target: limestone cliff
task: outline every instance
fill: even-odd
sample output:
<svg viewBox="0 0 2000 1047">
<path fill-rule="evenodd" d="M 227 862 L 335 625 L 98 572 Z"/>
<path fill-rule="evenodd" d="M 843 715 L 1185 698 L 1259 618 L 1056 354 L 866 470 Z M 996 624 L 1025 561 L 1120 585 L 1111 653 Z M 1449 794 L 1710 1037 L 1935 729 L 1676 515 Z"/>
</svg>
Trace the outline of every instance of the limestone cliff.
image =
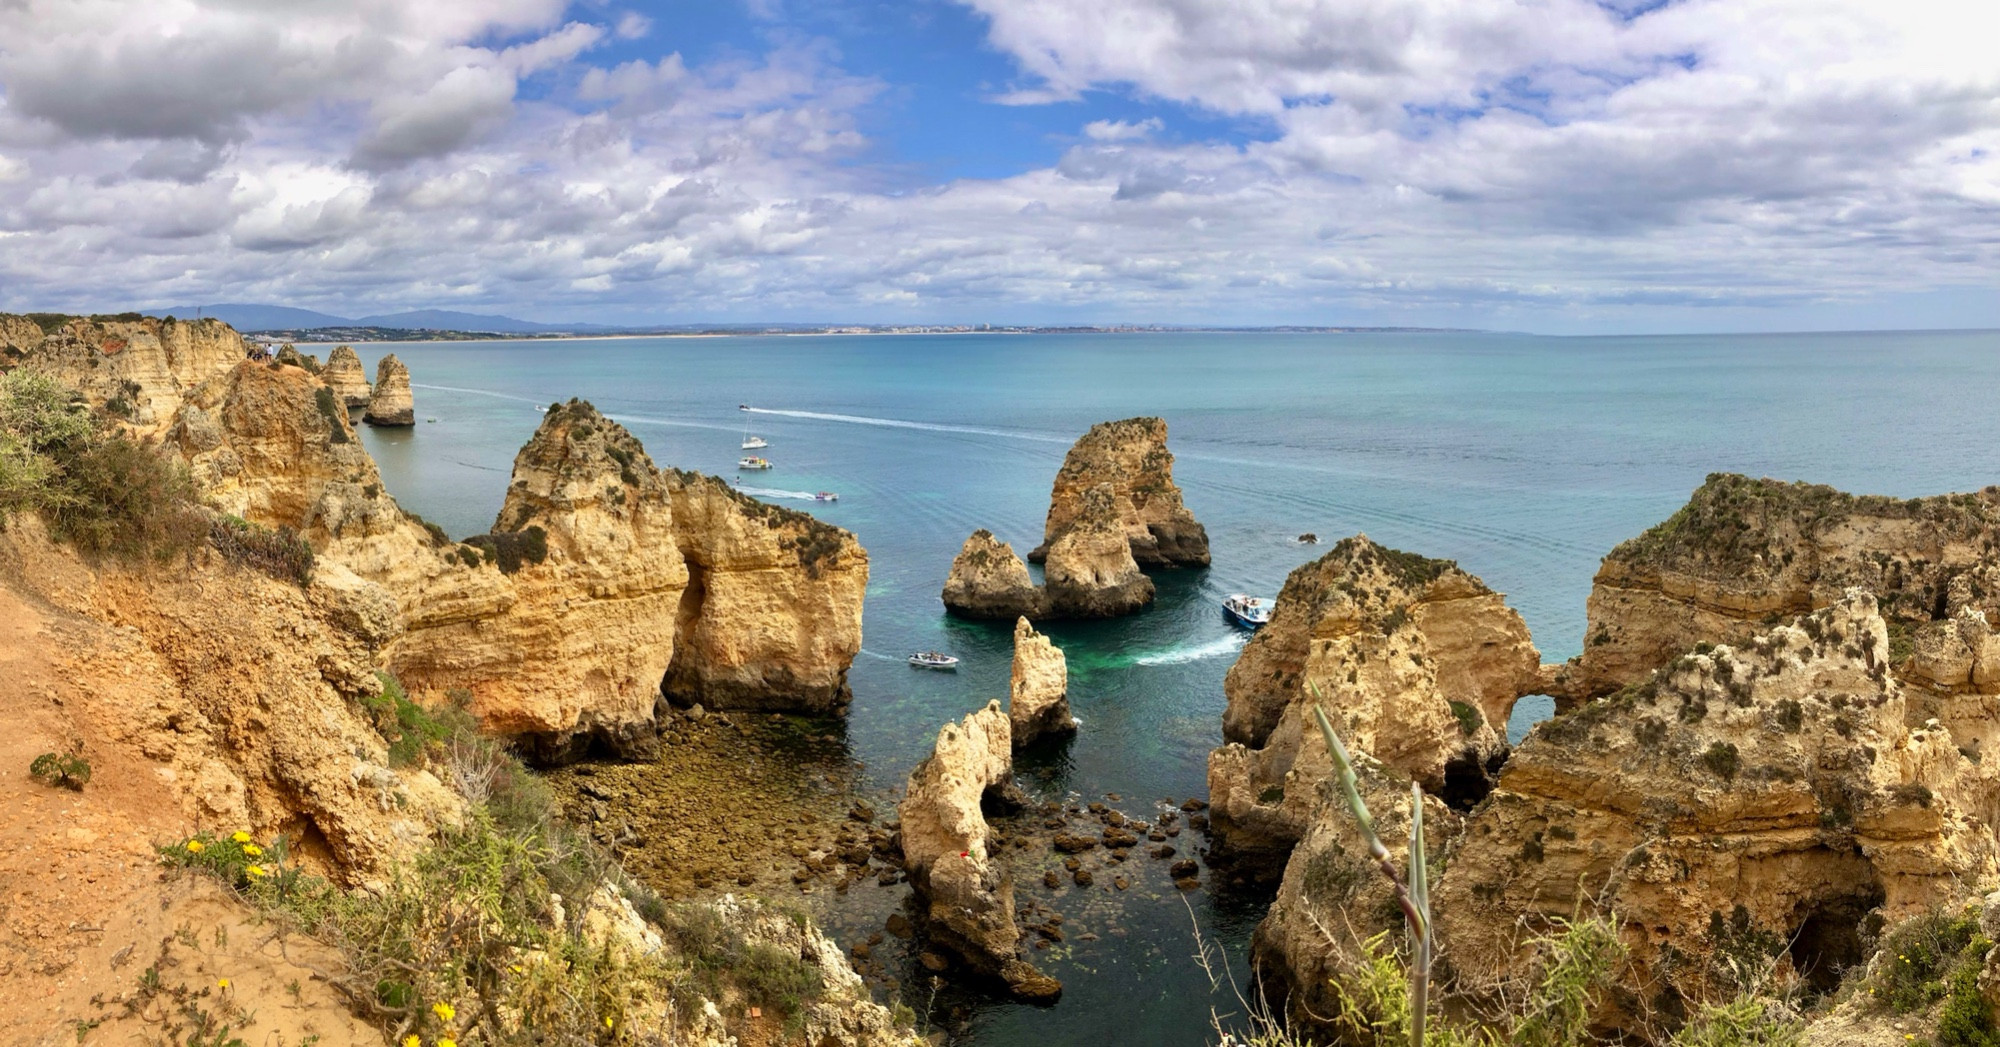
<svg viewBox="0 0 2000 1047">
<path fill-rule="evenodd" d="M 493 533 L 468 539 L 458 558 L 474 563 L 419 581 L 409 604 L 409 632 L 392 650 L 393 665 L 407 683 L 432 690 L 464 688 L 473 694 L 473 708 L 489 730 L 514 735 L 544 761 L 573 757 L 594 740 L 627 755 L 644 754 L 654 743 L 654 701 L 676 647 L 677 619 L 690 574 L 675 543 L 675 517 L 667 486 L 635 437 L 581 400 L 551 406 L 534 436 L 517 455 L 508 492 Z"/>
<path fill-rule="evenodd" d="M 1243 857 L 1281 857 L 1311 821 L 1314 784 L 1330 773 L 1330 763 L 1309 720 L 1310 705 L 1320 703 L 1350 743 L 1457 805 L 1468 806 L 1483 795 L 1505 749 L 1503 732 L 1516 698 L 1539 690 L 1539 656 L 1521 619 L 1499 595 L 1452 563 L 1392 550 L 1358 536 L 1338 542 L 1328 554 L 1291 572 L 1276 602 L 1271 620 L 1246 646 L 1225 679 L 1224 746 L 1211 753 L 1208 772 L 1213 822 L 1227 849 Z"/>
<path fill-rule="evenodd" d="M 846 674 L 861 645 L 862 610 L 869 570 L 868 555 L 852 534 L 805 514 L 752 499 L 714 476 L 668 469 L 662 478 L 673 502 L 674 539 L 690 576 L 680 604 L 672 661 L 662 687 L 667 696 L 684 704 L 700 703 L 709 708 L 839 712 L 852 700 Z"/>
<path fill-rule="evenodd" d="M 216 320 L 182 321 L 128 315 L 133 318 L 100 321 L 76 317 L 45 332 L 34 321 L 12 316 L 0 325 L 0 367 L 27 366 L 48 373 L 78 390 L 92 405 L 143 430 L 167 424 L 189 390 L 244 360 L 249 349 L 240 334 Z"/>
<path fill-rule="evenodd" d="M 360 359 L 351 346 L 341 345 L 332 350 L 320 377 L 347 408 L 366 407 L 371 397 L 371 387 Z"/>
<path fill-rule="evenodd" d="M 1672 517 L 1605 556 L 1589 599 L 1584 653 L 1565 668 L 1563 687 L 1576 699 L 1602 695 L 1635 682 L 1697 642 L 1737 642 L 1785 618 L 1831 604 L 1850 585 L 1876 592 L 1891 632 L 1891 655 L 1905 681 L 1955 695 L 2000 693 L 2000 653 L 1970 620 L 1975 612 L 1991 622 L 2000 611 L 2000 489 L 1904 500 L 1847 494 L 1825 486 L 1714 473 Z M 1968 722 L 2000 707 L 1984 699 L 1960 721 Z"/>
<path fill-rule="evenodd" d="M 933 753 L 913 770 L 899 811 L 901 844 L 907 872 L 922 901 L 928 936 L 961 956 L 974 971 L 1004 981 L 1016 996 L 1037 1002 L 1054 1002 L 1062 987 L 1021 958 L 1020 933 L 1015 921 L 1014 885 L 1005 865 L 989 852 L 989 830 L 981 803 L 1013 803 L 1010 722 L 996 701 L 940 730 Z"/>
<path fill-rule="evenodd" d="M 1433 899 L 1442 946 L 1462 980 L 1475 985 L 1503 977 L 1521 962 L 1521 932 L 1578 912 L 1615 912 L 1634 968 L 1618 979 L 1625 986 L 1654 985 L 1647 998 L 1610 1000 L 1613 1021 L 1642 1004 L 1658 1008 L 1701 997 L 1707 984 L 1726 984 L 1728 959 L 1776 954 L 1817 991 L 1836 985 L 1841 968 L 1862 959 L 1858 925 L 1877 907 L 1890 920 L 1938 903 L 1999 871 L 1989 813 L 1975 809 L 1983 789 L 1946 728 L 1933 724 L 1907 727 L 1903 688 L 1890 674 L 1888 632 L 1872 595 L 1854 589 L 1826 608 L 1734 646 L 1698 646 L 1651 678 L 1544 723 L 1513 753 L 1494 793 L 1470 818 Z"/>
<path fill-rule="evenodd" d="M 1071 713 L 1068 700 L 1066 659 L 1061 649 L 1034 629 L 1027 617 L 1020 617 L 1016 623 L 1010 681 L 1009 714 L 1013 747 L 1023 748 L 1043 736 L 1073 734 L 1077 725 Z"/>
<path fill-rule="evenodd" d="M 414 425 L 414 410 L 408 370 L 393 353 L 381 358 L 377 364 L 375 381 L 362 421 L 374 426 L 397 427 Z"/>
<path fill-rule="evenodd" d="M 1041 562 L 1049 556 L 1058 540 L 1083 513 L 1083 501 L 1088 492 L 1102 483 L 1110 486 L 1117 527 L 1129 542 L 1131 554 L 1137 563 L 1150 566 L 1206 566 L 1211 561 L 1206 531 L 1186 508 L 1172 477 L 1173 454 L 1166 449 L 1167 425 L 1160 417 L 1141 417 L 1097 424 L 1073 445 L 1055 479 L 1042 544 L 1029 554 L 1030 561 Z"/>
<path fill-rule="evenodd" d="M 1080 495 L 1075 516 L 1049 548 L 1045 564 L 1045 587 L 1050 613 L 1060 617 L 1085 618 L 1117 617 L 1130 614 L 1151 604 L 1155 595 L 1154 583 L 1142 573 L 1134 558 L 1124 530 L 1120 527 L 1114 492 L 1110 484 L 1098 484 Z"/>
<path fill-rule="evenodd" d="M 1046 615 L 1046 596 L 1034 583 L 1025 564 L 1008 543 L 999 541 L 989 530 L 981 529 L 969 536 L 954 560 L 942 594 L 943 603 L 950 612 L 964 617 L 982 619 L 1040 618 Z"/>
</svg>

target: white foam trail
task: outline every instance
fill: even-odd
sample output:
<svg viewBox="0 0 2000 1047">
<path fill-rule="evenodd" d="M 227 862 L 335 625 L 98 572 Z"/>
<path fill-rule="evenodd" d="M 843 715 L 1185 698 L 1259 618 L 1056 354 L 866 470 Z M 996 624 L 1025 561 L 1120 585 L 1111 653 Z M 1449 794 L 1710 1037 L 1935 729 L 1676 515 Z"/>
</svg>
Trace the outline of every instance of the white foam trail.
<svg viewBox="0 0 2000 1047">
<path fill-rule="evenodd" d="M 1065 444 L 1073 441 L 1056 436 L 972 426 L 968 426 L 784 409 L 755 408 L 744 408 L 749 413 L 838 422 L 883 427 L 992 436 L 1038 442 Z"/>
<path fill-rule="evenodd" d="M 1206 644 L 1138 656 L 1133 659 L 1133 664 L 1150 666 L 1183 664 L 1231 654 L 1240 649 L 1246 641 L 1246 637 L 1239 635 L 1231 635 Z"/>
<path fill-rule="evenodd" d="M 637 424 L 715 430 L 734 432 L 738 431 L 736 427 L 706 423 L 664 419 L 654 417 L 605 413 L 605 418 L 625 424 Z"/>
<path fill-rule="evenodd" d="M 860 653 L 871 657 L 887 661 L 903 661 L 903 659 L 862 648 Z"/>
<path fill-rule="evenodd" d="M 443 391 L 447 391 L 478 395 L 527 403 L 541 405 L 541 401 L 516 395 L 487 390 L 418 383 L 414 382 L 410 384 L 415 388 Z"/>
<path fill-rule="evenodd" d="M 812 492 L 782 490 L 743 485 L 732 485 L 740 492 L 762 498 L 781 498 L 808 501 L 815 501 L 817 496 Z"/>
</svg>

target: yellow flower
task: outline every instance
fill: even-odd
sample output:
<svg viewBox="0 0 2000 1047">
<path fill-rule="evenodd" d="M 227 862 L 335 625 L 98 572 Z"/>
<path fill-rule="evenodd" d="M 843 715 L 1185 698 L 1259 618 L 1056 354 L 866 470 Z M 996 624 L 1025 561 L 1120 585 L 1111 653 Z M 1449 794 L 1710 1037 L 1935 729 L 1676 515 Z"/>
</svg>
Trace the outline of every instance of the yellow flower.
<svg viewBox="0 0 2000 1047">
<path fill-rule="evenodd" d="M 455 1018 L 455 1010 L 451 1004 L 446 1002 L 435 1003 L 432 1010 L 441 1021 L 450 1022 Z"/>
<path fill-rule="evenodd" d="M 228 978 L 221 978 L 218 983 L 218 987 L 223 990 L 229 990 L 231 983 Z"/>
<path fill-rule="evenodd" d="M 457 1047 L 456 1041 L 447 1037 L 436 1040 L 436 1047 Z"/>
<path fill-rule="evenodd" d="M 251 857 L 258 857 L 262 855 L 263 851 L 260 847 L 254 844 L 245 844 L 242 849 L 244 854 Z"/>
<path fill-rule="evenodd" d="M 266 872 L 262 866 L 253 864 L 246 867 L 245 872 L 253 878 L 257 878 L 265 876 Z"/>
<path fill-rule="evenodd" d="M 401 1047 L 420 1047 L 421 1043 L 420 1038 L 415 1034 L 411 1034 L 405 1038 Z"/>
<path fill-rule="evenodd" d="M 246 831 L 237 831 L 232 836 L 232 840 L 239 844 L 246 844 L 250 842 L 252 838 L 250 834 Z"/>
<path fill-rule="evenodd" d="M 604 1023 L 607 1029 L 614 1028 L 614 1019 L 610 1016 L 606 1016 L 604 1019 Z"/>
<path fill-rule="evenodd" d="M 190 839 L 185 846 L 187 851 L 191 854 L 200 854 L 204 849 L 204 845 L 198 840 Z"/>
</svg>

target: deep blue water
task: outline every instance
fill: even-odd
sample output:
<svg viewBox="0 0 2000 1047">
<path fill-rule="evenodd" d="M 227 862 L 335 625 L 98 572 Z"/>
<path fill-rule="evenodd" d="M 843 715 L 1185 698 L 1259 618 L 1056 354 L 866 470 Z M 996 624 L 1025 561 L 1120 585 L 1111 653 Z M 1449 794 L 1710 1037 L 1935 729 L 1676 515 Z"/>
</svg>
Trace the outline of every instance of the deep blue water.
<svg viewBox="0 0 2000 1047">
<path fill-rule="evenodd" d="M 1067 752 L 1024 769 L 1042 789 L 1124 795 L 1128 807 L 1204 794 L 1204 756 L 1219 740 L 1223 677 L 1242 639 L 1215 606 L 1229 591 L 1275 594 L 1288 571 L 1320 552 L 1293 539 L 1310 530 L 1326 543 L 1361 530 L 1383 544 L 1458 561 L 1518 607 L 1548 662 L 1579 651 L 1590 578 L 1604 552 L 1673 512 L 1710 471 L 1736 471 L 1900 496 L 1972 489 L 2000 480 L 1989 432 L 2000 389 L 2000 332 L 1559 339 L 1483 334 L 1216 334 L 785 337 L 447 343 L 360 347 L 365 363 L 393 350 L 411 367 L 420 422 L 413 430 L 364 434 L 392 494 L 457 537 L 491 528 L 515 453 L 541 420 L 535 405 L 581 396 L 630 428 L 658 463 L 731 475 L 746 428 L 769 439 L 774 471 L 743 476 L 744 488 L 854 531 L 871 554 L 871 576 L 847 742 L 877 784 L 897 783 L 928 750 L 938 726 L 1006 692 L 1011 631 L 947 618 L 937 597 L 955 551 L 972 530 L 986 526 L 1024 552 L 1039 541 L 1051 480 L 1069 444 L 1094 422 L 1148 413 L 1166 417 L 1184 499 L 1210 533 L 1215 566 L 1202 572 L 1161 572 L 1159 604 L 1133 619 L 1047 627 L 1069 656 L 1073 708 L 1085 725 Z M 1171 897 L 1125 907 L 1119 943 L 1046 960 L 1067 995 L 1050 1011 L 995 1003 L 979 1007 L 963 1043 L 996 1044 L 1203 1043 L 1212 999 L 1193 961 L 1188 912 Z M 1240 955 L 1257 906 L 1200 891 L 1188 898 L 1206 935 Z M 915 673 L 900 658 L 935 647 L 965 660 L 958 674 Z M 1532 699 L 1516 710 L 1515 735 L 1548 709 Z M 822 506 L 800 496 L 837 490 L 841 502 Z"/>
</svg>

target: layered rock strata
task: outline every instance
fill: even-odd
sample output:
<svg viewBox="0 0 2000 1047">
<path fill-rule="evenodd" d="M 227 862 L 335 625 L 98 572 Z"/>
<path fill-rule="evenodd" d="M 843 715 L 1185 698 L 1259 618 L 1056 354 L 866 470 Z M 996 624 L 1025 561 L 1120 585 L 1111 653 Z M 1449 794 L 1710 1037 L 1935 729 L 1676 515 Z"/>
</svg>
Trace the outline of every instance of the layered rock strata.
<svg viewBox="0 0 2000 1047">
<path fill-rule="evenodd" d="M 1827 608 L 1733 646 L 1697 646 L 1649 679 L 1542 724 L 1513 754 L 1494 793 L 1470 818 L 1433 901 L 1441 942 L 1461 980 L 1473 986 L 1501 984 L 1524 960 L 1524 934 L 1579 913 L 1615 912 L 1631 956 L 1621 986 L 1655 986 L 1646 999 L 1612 999 L 1608 1019 L 1615 1025 L 1645 1007 L 1669 1010 L 1728 978 L 1730 959 L 1775 955 L 1815 990 L 1831 989 L 1843 968 L 1864 959 L 1858 926 L 1872 910 L 1892 920 L 1943 902 L 1997 872 L 1992 826 L 1974 807 L 1982 791 L 1948 730 L 1934 723 L 1908 728 L 1903 689 L 1889 672 L 1889 633 L 1872 596 L 1854 589 Z"/>
<path fill-rule="evenodd" d="M 906 870 L 921 899 L 929 938 L 960 956 L 975 972 L 1002 980 L 1016 997 L 1034 1002 L 1051 1003 L 1060 995 L 1060 984 L 1038 971 L 1020 953 L 1020 931 L 1015 922 L 1014 883 L 1005 865 L 989 852 L 989 829 L 981 804 L 1017 805 L 1020 801 L 1012 783 L 1010 721 L 998 702 L 994 702 L 941 729 L 933 753 L 912 771 L 900 812 L 900 834 Z"/>
<path fill-rule="evenodd" d="M 1332 770 L 1308 711 L 1315 702 L 1323 706 L 1348 743 L 1457 806 L 1469 806 L 1483 795 L 1506 750 L 1503 733 L 1516 698 L 1540 690 L 1539 656 L 1522 621 L 1501 596 L 1452 563 L 1388 549 L 1359 535 L 1339 542 L 1325 556 L 1293 571 L 1280 592 L 1270 622 L 1258 631 L 1226 675 L 1225 744 L 1210 754 L 1208 776 L 1215 829 L 1228 852 L 1259 865 L 1279 860 L 1311 822 L 1315 784 Z"/>
<path fill-rule="evenodd" d="M 1077 726 L 1068 702 L 1066 659 L 1061 649 L 1045 636 L 1036 631 L 1025 616 L 1016 622 L 1010 682 L 1009 714 L 1013 747 L 1022 748 L 1043 737 L 1073 734 Z"/>
<path fill-rule="evenodd" d="M 1891 657 L 1905 681 L 1949 696 L 2000 693 L 2000 649 L 1976 620 L 2000 615 L 2000 488 L 1906 500 L 1849 494 L 1822 486 L 1713 473 L 1673 517 L 1615 548 L 1602 562 L 1589 597 L 1585 649 L 1561 674 L 1564 706 L 1637 682 L 1696 642 L 1736 643 L 1780 621 L 1833 603 L 1851 585 L 1875 591 L 1891 633 Z M 1980 700 L 1977 713 L 1960 718 L 1962 726 L 2000 706 Z"/>
<path fill-rule="evenodd" d="M 44 332 L 40 324 L 23 317 L 0 317 L 0 367 L 31 366 L 78 390 L 91 405 L 142 430 L 165 426 L 190 390 L 244 360 L 249 349 L 239 333 L 217 320 L 182 321 L 140 318 L 100 321 L 75 317 Z"/>
<path fill-rule="evenodd" d="M 862 610 L 869 572 L 868 555 L 851 533 L 805 514 L 751 499 L 717 477 L 669 469 L 662 476 L 673 506 L 674 537 L 690 576 L 679 608 L 672 662 L 661 687 L 676 702 L 724 709 L 842 711 L 852 698 L 846 675 L 861 646 Z"/>
<path fill-rule="evenodd" d="M 1166 448 L 1167 424 L 1158 417 L 1141 417 L 1097 424 L 1073 445 L 1054 481 L 1043 543 L 1029 554 L 1030 561 L 1041 562 L 1053 553 L 1056 543 L 1080 518 L 1096 514 L 1085 510 L 1085 499 L 1098 485 L 1109 485 L 1116 527 L 1128 542 L 1134 561 L 1147 566 L 1207 566 L 1211 559 L 1206 531 L 1186 508 L 1172 477 L 1173 454 Z"/>
<path fill-rule="evenodd" d="M 376 369 L 376 378 L 362 420 L 371 425 L 385 427 L 414 426 L 414 410 L 408 370 L 393 353 L 379 359 Z"/>
<path fill-rule="evenodd" d="M 1076 618 L 1106 618 L 1127 615 L 1152 604 L 1156 587 L 1141 571 L 1132 554 L 1127 536 L 1120 524 L 1113 489 L 1109 484 L 1100 484 L 1082 493 L 1075 516 L 1048 550 L 1044 567 L 1047 601 L 1052 615 Z"/>
<path fill-rule="evenodd" d="M 1046 595 L 1033 581 L 1026 565 L 1009 544 L 998 540 L 989 530 L 979 529 L 969 536 L 954 560 L 942 594 L 943 603 L 952 613 L 969 618 L 1003 620 L 1024 617 L 1038 619 L 1047 616 Z"/>
<path fill-rule="evenodd" d="M 321 379 L 348 409 L 366 407 L 371 398 L 372 392 L 365 370 L 358 356 L 350 346 L 342 345 L 331 350 L 326 364 L 320 373 Z"/>
</svg>

